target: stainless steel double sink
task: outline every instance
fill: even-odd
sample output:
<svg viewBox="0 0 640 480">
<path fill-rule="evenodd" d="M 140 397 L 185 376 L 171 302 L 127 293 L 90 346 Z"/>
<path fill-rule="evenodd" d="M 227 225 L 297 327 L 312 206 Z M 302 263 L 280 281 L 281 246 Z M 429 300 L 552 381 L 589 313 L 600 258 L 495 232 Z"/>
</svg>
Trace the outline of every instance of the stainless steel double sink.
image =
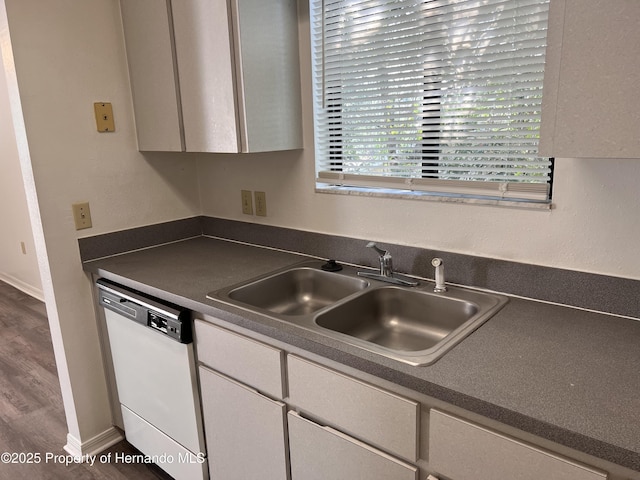
<svg viewBox="0 0 640 480">
<path fill-rule="evenodd" d="M 432 282 L 423 281 L 416 287 L 393 286 L 384 282 L 358 277 L 356 268 L 346 266 L 339 272 L 322 271 L 322 261 L 309 261 L 236 285 L 209 293 L 207 297 L 288 323 L 389 358 L 417 366 L 430 365 L 495 314 L 508 301 L 507 297 L 449 285 L 448 292 L 434 293 Z"/>
</svg>

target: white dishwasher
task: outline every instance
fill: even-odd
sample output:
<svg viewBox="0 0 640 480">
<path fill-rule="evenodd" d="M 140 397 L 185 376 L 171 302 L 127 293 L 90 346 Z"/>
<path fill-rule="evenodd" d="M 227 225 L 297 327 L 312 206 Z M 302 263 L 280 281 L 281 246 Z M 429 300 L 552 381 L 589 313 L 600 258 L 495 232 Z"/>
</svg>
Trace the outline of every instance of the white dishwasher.
<svg viewBox="0 0 640 480">
<path fill-rule="evenodd" d="M 97 284 L 100 304 L 104 310 L 119 401 L 127 440 L 144 454 L 144 461 L 155 463 L 177 480 L 208 479 L 208 471 L 200 402 L 197 383 L 197 373 L 192 340 L 190 312 L 174 305 L 142 294 L 104 279 L 98 279 Z"/>
</svg>

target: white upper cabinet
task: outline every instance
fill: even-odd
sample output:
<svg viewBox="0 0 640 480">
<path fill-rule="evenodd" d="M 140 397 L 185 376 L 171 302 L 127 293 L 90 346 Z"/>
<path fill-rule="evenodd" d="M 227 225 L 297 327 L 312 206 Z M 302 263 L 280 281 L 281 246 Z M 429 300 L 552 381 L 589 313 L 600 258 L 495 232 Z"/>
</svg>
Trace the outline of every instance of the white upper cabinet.
<svg viewBox="0 0 640 480">
<path fill-rule="evenodd" d="M 120 0 L 136 122 L 139 150 L 234 153 L 297 149 L 302 147 L 300 88 L 296 0 Z"/>
<path fill-rule="evenodd" d="M 637 56 L 640 51 L 640 2 L 636 0 L 551 0 L 542 115 L 540 154 L 549 157 L 640 158 L 640 96 L 636 93 L 640 80 L 640 63 Z"/>
<path fill-rule="evenodd" d="M 121 5 L 123 23 L 129 67 L 129 74 L 133 95 L 133 99 L 137 128 L 139 150 L 182 151 L 183 147 L 181 139 L 181 111 L 174 72 L 173 47 L 172 35 L 169 29 L 169 13 L 164 0 L 122 0 Z"/>
</svg>

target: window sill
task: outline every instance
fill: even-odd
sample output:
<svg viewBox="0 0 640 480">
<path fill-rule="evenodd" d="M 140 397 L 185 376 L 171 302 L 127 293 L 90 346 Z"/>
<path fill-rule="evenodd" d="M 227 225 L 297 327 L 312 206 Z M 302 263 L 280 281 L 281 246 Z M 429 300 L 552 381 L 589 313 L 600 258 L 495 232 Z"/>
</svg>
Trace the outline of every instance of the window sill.
<svg viewBox="0 0 640 480">
<path fill-rule="evenodd" d="M 543 202 L 539 201 L 503 199 L 492 197 L 469 196 L 454 194 L 449 195 L 441 193 L 430 193 L 428 192 L 394 189 L 356 187 L 333 186 L 328 185 L 316 184 L 315 193 L 388 198 L 414 200 L 449 203 L 492 206 L 532 210 L 547 211 L 553 209 L 553 204 L 549 201 Z"/>
</svg>

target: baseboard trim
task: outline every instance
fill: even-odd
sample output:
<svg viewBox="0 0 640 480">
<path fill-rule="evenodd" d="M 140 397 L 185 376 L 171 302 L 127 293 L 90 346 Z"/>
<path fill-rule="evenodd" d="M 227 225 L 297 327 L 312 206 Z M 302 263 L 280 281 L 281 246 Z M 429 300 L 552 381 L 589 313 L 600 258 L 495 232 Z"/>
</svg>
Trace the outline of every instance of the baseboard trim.
<svg viewBox="0 0 640 480">
<path fill-rule="evenodd" d="M 67 444 L 63 447 L 66 452 L 75 457 L 84 457 L 98 454 L 124 439 L 124 437 L 120 430 L 112 426 L 107 430 L 99 434 L 85 442 L 82 442 L 70 434 L 67 434 Z"/>
<path fill-rule="evenodd" d="M 0 272 L 0 280 L 35 298 L 40 301 L 44 302 L 44 295 L 42 290 L 34 287 L 19 279 L 13 276 L 6 273 Z"/>
</svg>

